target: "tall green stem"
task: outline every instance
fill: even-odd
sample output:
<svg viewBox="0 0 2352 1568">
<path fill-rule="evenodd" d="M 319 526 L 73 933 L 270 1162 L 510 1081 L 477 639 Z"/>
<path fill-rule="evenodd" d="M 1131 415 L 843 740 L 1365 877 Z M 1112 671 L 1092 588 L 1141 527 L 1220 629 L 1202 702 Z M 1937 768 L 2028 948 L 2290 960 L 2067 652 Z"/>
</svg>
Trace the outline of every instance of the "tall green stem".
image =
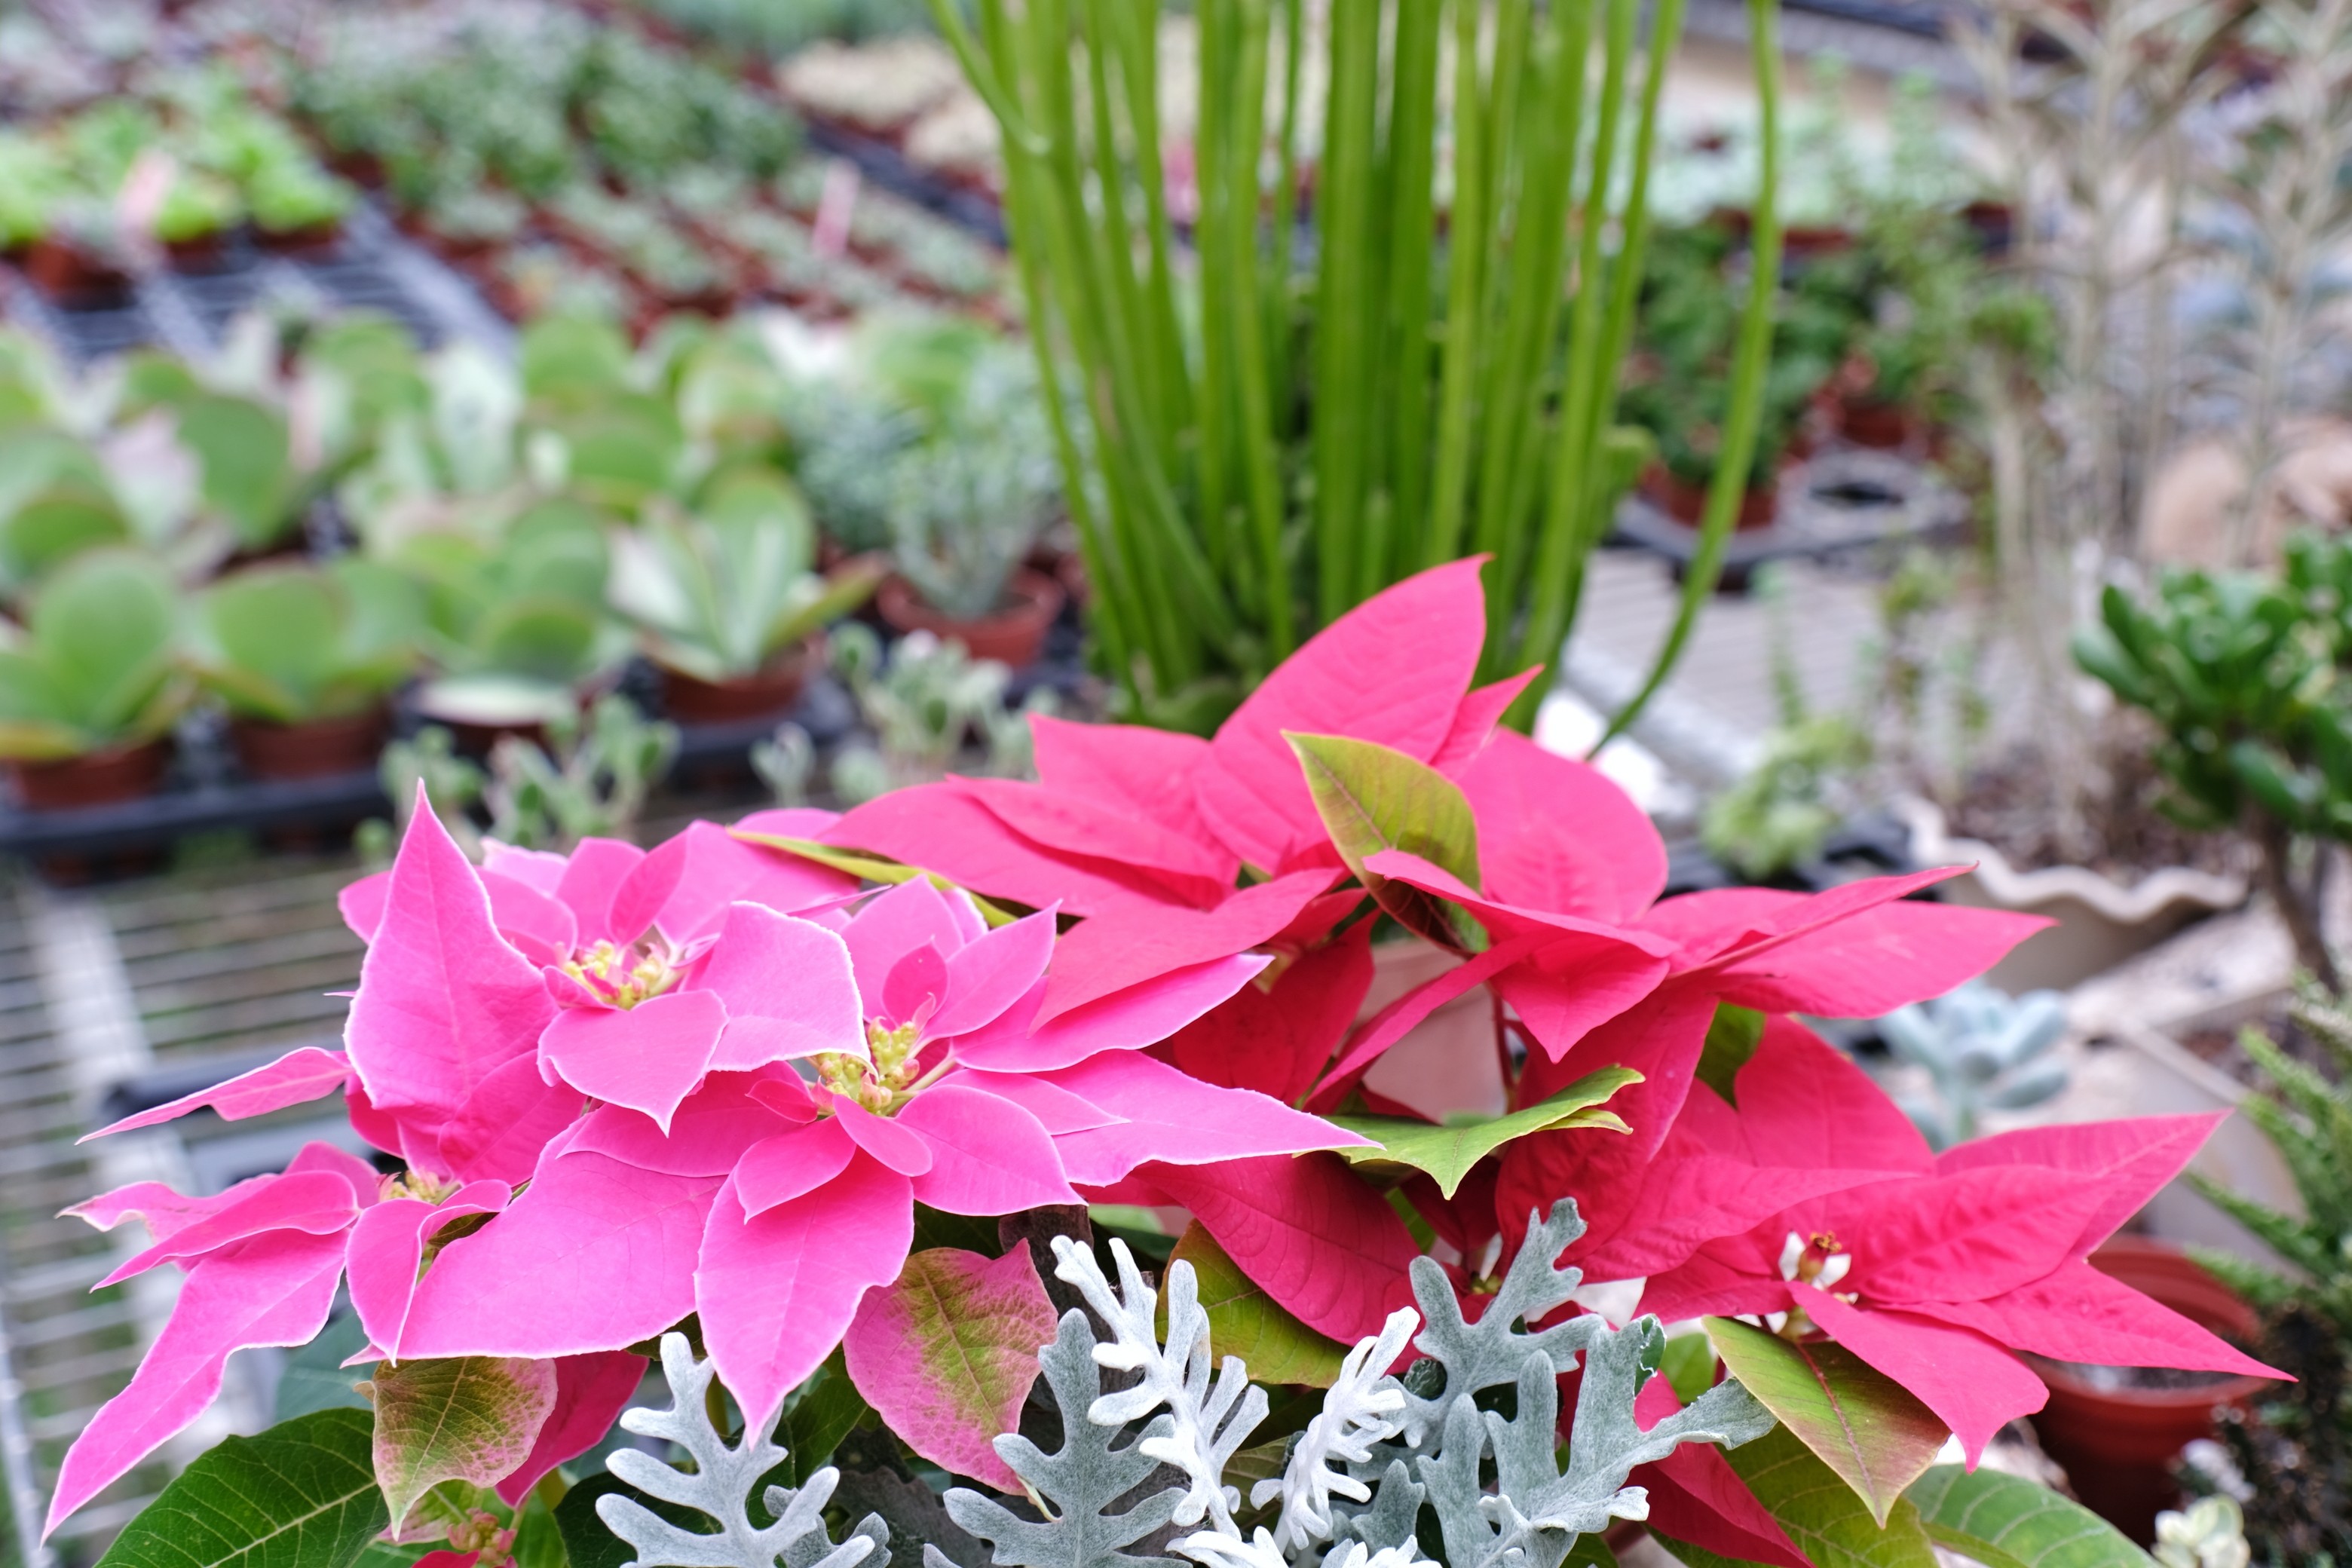
<svg viewBox="0 0 2352 1568">
<path fill-rule="evenodd" d="M 1759 96 L 1760 172 L 1751 228 L 1750 283 L 1737 344 L 1725 432 L 1702 520 L 1699 547 L 1686 572 L 1676 617 L 1643 687 L 1613 719 L 1593 752 L 1630 726 L 1670 676 L 1690 637 L 1699 613 L 1717 584 L 1738 510 L 1748 488 L 1761 419 L 1763 380 L 1769 361 L 1781 256 L 1781 226 L 1777 202 L 1780 146 L 1779 128 L 1780 90 L 1777 0 L 1748 0 L 1753 59 Z"/>
</svg>

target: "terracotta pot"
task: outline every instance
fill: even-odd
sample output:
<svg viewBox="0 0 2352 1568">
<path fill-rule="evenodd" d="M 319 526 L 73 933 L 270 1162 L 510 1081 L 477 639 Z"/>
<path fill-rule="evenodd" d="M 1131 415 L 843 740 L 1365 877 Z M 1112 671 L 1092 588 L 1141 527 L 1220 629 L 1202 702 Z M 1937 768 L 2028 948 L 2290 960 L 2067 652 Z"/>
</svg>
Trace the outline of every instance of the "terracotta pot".
<svg viewBox="0 0 2352 1568">
<path fill-rule="evenodd" d="M 2079 1500 L 2144 1545 L 2152 1541 L 2156 1513 L 2179 1505 L 2179 1493 L 2168 1470 L 2185 1443 L 2213 1435 L 2216 1406 L 2244 1404 L 2266 1385 L 2267 1379 L 2234 1375 L 2188 1387 L 2105 1387 L 2074 1366 L 2027 1357 L 2050 1389 L 2048 1405 L 2031 1419 L 2042 1445 L 2063 1468 Z M 2144 1238 L 2119 1236 L 2103 1246 L 2089 1258 L 2093 1266 L 2215 1333 L 2243 1342 L 2252 1339 L 2257 1326 L 2252 1310 L 2200 1266 L 2170 1246 Z"/>
<path fill-rule="evenodd" d="M 974 658 L 996 659 L 1018 670 L 1036 660 L 1047 632 L 1066 600 L 1065 589 L 1052 579 L 1027 567 L 1016 568 L 1006 586 L 1012 607 L 977 621 L 960 621 L 945 616 L 927 603 L 904 578 L 894 574 L 882 582 L 874 600 L 885 623 L 897 632 L 929 631 L 943 639 L 961 641 Z"/>
<path fill-rule="evenodd" d="M 232 719 L 229 728 L 233 747 L 244 770 L 257 779 L 274 780 L 302 779 L 359 773 L 373 769 L 389 729 L 389 710 L 381 705 L 364 711 L 291 724 L 245 718 Z"/>
<path fill-rule="evenodd" d="M 160 737 L 142 743 L 110 748 L 71 758 L 46 762 L 13 761 L 7 766 L 18 803 L 26 810 L 46 811 L 110 805 L 142 798 L 159 789 L 170 753 L 169 739 Z"/>
<path fill-rule="evenodd" d="M 207 273 L 222 270 L 229 262 L 227 236 L 220 231 L 186 239 L 165 242 L 164 249 L 173 270 L 184 273 Z"/>
<path fill-rule="evenodd" d="M 343 227 L 339 220 L 278 232 L 257 229 L 256 237 L 262 248 L 280 255 L 314 259 L 331 256 L 340 247 Z"/>
<path fill-rule="evenodd" d="M 1643 474 L 1639 486 L 1645 498 L 1670 516 L 1690 527 L 1698 527 L 1704 515 L 1708 488 L 1684 482 L 1661 464 L 1654 464 Z M 1749 489 L 1743 498 L 1734 527 L 1741 531 L 1769 527 L 1777 516 L 1778 485 L 1768 488 Z"/>
<path fill-rule="evenodd" d="M 120 305 L 128 300 L 132 281 L 125 271 L 55 237 L 46 236 L 33 243 L 23 263 L 27 276 L 50 300 L 70 308 L 95 309 Z"/>
<path fill-rule="evenodd" d="M 666 710 L 670 720 L 688 724 L 727 724 L 783 715 L 799 700 L 811 668 L 822 662 L 823 637 L 814 636 L 783 650 L 754 675 L 711 682 L 665 666 L 660 668 Z"/>
<path fill-rule="evenodd" d="M 1908 445 L 1916 430 L 1916 422 L 1908 410 L 1898 405 L 1861 397 L 1841 398 L 1838 406 L 1839 434 L 1853 444 L 1873 449 L 1888 450 L 1901 448 Z"/>
</svg>

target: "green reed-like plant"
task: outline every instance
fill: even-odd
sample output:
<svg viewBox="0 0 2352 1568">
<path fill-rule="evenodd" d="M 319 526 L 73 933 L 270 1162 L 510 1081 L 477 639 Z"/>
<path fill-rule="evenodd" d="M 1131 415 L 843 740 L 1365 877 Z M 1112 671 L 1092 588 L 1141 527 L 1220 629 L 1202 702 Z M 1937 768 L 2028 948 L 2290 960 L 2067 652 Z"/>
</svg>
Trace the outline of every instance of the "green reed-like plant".
<svg viewBox="0 0 2352 1568">
<path fill-rule="evenodd" d="M 1203 729 L 1319 625 L 1413 571 L 1475 551 L 1491 554 L 1488 678 L 1550 658 L 1573 623 L 1586 563 L 1643 452 L 1612 417 L 1639 289 L 1663 73 L 1682 26 L 1682 0 L 1659 0 L 1643 37 L 1640 0 L 1356 0 L 1329 8 L 1328 37 L 1310 39 L 1305 0 L 1199 0 L 1198 205 L 1183 258 L 1165 182 L 1156 0 L 981 0 L 976 33 L 951 0 L 933 0 L 934 16 L 1003 129 L 1010 226 L 1095 598 L 1094 630 L 1135 717 Z M 1665 677 L 1714 582 L 1756 439 L 1778 267 L 1778 50 L 1771 0 L 1750 0 L 1765 153 L 1751 234 L 1754 256 L 1718 470 L 1678 621 L 1630 716 Z M 1301 202 L 1307 54 L 1321 54 L 1329 78 L 1310 202 Z M 1064 419 L 1056 382 L 1068 375 L 1087 409 L 1082 429 Z"/>
</svg>

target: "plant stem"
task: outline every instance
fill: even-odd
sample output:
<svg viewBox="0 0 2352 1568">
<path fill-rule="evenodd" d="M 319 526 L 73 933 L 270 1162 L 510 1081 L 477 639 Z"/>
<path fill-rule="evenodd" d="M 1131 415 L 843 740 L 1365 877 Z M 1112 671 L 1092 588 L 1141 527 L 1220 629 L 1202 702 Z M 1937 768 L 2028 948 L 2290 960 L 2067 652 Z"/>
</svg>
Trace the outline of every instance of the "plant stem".
<svg viewBox="0 0 2352 1568">
<path fill-rule="evenodd" d="M 1676 617 L 1643 685 L 1613 719 L 1592 750 L 1592 754 L 1630 726 L 1670 675 L 1692 633 L 1698 613 L 1714 591 L 1736 516 L 1748 483 L 1762 410 L 1764 374 L 1769 363 L 1781 251 L 1781 224 L 1776 203 L 1780 163 L 1780 67 L 1777 37 L 1778 0 L 1748 0 L 1752 56 L 1759 93 L 1760 170 L 1751 226 L 1750 279 L 1734 362 L 1725 432 L 1702 521 L 1698 549 L 1687 570 Z"/>
</svg>

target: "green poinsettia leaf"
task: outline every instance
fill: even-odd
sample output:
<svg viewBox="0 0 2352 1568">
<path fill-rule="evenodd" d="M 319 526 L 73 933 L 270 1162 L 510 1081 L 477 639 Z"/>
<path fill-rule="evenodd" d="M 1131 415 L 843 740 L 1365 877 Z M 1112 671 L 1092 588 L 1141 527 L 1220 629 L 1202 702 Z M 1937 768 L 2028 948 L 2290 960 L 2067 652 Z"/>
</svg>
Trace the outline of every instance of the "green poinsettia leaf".
<svg viewBox="0 0 2352 1568">
<path fill-rule="evenodd" d="M 1847 1349 L 1830 1342 L 1796 1342 L 1731 1319 L 1706 1318 L 1705 1327 L 1728 1368 L 1821 1461 L 1848 1484 L 1883 1526 L 1907 1487 L 1927 1469 L 1950 1435 L 1946 1427 L 1916 1396 Z"/>
<path fill-rule="evenodd" d="M 1475 818 L 1461 788 L 1428 764 L 1387 746 L 1345 736 L 1285 733 L 1299 760 L 1315 805 L 1343 862 L 1387 911 L 1407 929 L 1453 949 L 1474 950 L 1484 945 L 1484 933 L 1465 910 L 1421 891 L 1367 871 L 1365 861 L 1383 850 L 1397 850 L 1421 857 L 1474 889 L 1480 886 Z"/>
<path fill-rule="evenodd" d="M 1728 1103 L 1737 1105 L 1735 1087 L 1738 1073 L 1754 1055 L 1760 1045 L 1766 1020 L 1764 1014 L 1728 1003 L 1718 1003 L 1694 1075 Z"/>
<path fill-rule="evenodd" d="M 118 1535 L 100 1561 L 100 1568 L 348 1568 L 387 1523 L 387 1511 L 370 1458 L 372 1420 L 367 1412 L 331 1408 L 280 1424 L 257 1436 L 231 1437 L 200 1457 Z"/>
<path fill-rule="evenodd" d="M 1542 1131 L 1585 1128 L 1626 1132 L 1626 1123 L 1601 1107 L 1621 1089 L 1642 1079 L 1641 1073 L 1617 1065 L 1589 1073 L 1537 1105 L 1500 1116 L 1458 1115 L 1438 1124 L 1402 1118 L 1338 1115 L 1326 1120 L 1374 1141 L 1380 1147 L 1351 1147 L 1339 1151 L 1353 1163 L 1408 1166 L 1430 1174 L 1449 1199 L 1479 1161 L 1513 1140 Z"/>
<path fill-rule="evenodd" d="M 1212 1342 L 1220 1355 L 1240 1356 L 1256 1382 L 1272 1384 L 1299 1384 L 1328 1388 L 1338 1375 L 1348 1348 L 1301 1322 L 1250 1279 L 1199 1223 L 1189 1224 L 1170 1258 L 1189 1263 L 1195 1272 L 1198 1302 L 1208 1313 Z M 1166 1309 L 1164 1283 L 1160 1314 L 1164 1327 Z"/>
<path fill-rule="evenodd" d="M 2079 1505 L 2024 1479 L 1982 1468 L 1972 1473 L 1955 1464 L 1931 1467 L 1904 1495 L 1917 1508 L 1925 1531 L 1938 1543 L 1990 1568 L 2151 1568 L 2151 1558 L 2107 1522 Z"/>
<path fill-rule="evenodd" d="M 556 1378 L 553 1362 L 491 1357 L 455 1357 L 381 1364 L 372 1384 L 375 1413 L 373 1455 L 376 1476 L 395 1526 L 405 1521 L 418 1500 L 436 1486 L 453 1479 L 488 1487 L 512 1471 L 528 1456 L 554 1403 Z"/>
<path fill-rule="evenodd" d="M 1783 1425 L 1762 1438 L 1726 1455 L 1733 1468 L 1815 1568 L 1938 1568 L 1934 1546 L 1912 1501 L 1898 1499 L 1882 1525 L 1853 1489 Z"/>
<path fill-rule="evenodd" d="M 795 1487 L 805 1485 L 811 1476 L 830 1462 L 837 1447 L 872 1410 L 848 1374 L 843 1352 L 838 1347 L 798 1391 L 782 1416 L 777 1436 L 789 1452 L 777 1481 Z"/>
<path fill-rule="evenodd" d="M 730 835 L 742 841 L 780 849 L 871 881 L 893 885 L 909 881 L 919 876 L 929 876 L 934 887 L 946 890 L 957 886 L 950 880 L 922 868 L 802 838 L 731 828 Z M 988 925 L 994 927 L 1009 924 L 1018 916 L 965 890 Z"/>
</svg>

